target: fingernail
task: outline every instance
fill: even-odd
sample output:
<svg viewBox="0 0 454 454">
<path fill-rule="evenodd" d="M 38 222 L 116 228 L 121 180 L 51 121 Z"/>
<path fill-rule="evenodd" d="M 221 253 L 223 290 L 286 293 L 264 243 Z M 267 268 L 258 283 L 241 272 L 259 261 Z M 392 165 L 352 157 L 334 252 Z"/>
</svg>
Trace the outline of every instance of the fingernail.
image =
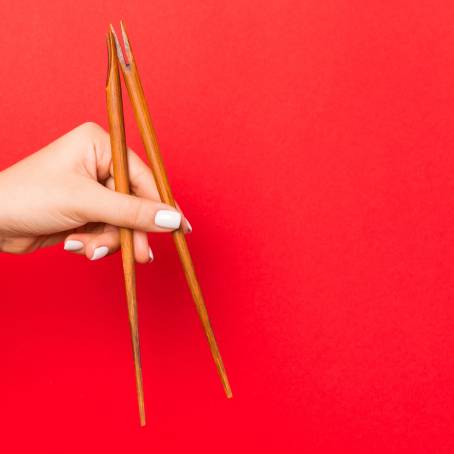
<svg viewBox="0 0 454 454">
<path fill-rule="evenodd" d="M 188 232 L 189 233 L 193 232 L 192 231 L 192 227 L 190 223 L 186 217 L 186 221 Z"/>
<path fill-rule="evenodd" d="M 152 251 L 150 247 L 149 250 L 149 262 L 152 262 L 154 260 L 154 256 Z"/>
<path fill-rule="evenodd" d="M 90 260 L 96 260 L 100 259 L 104 257 L 108 254 L 109 250 L 108 247 L 104 246 L 102 246 L 95 249 L 93 255 Z"/>
<path fill-rule="evenodd" d="M 181 215 L 178 211 L 164 210 L 158 210 L 155 216 L 155 224 L 160 227 L 172 229 L 176 229 L 179 228 L 181 221 Z"/>
<path fill-rule="evenodd" d="M 66 240 L 64 244 L 64 250 L 69 251 L 76 251 L 81 249 L 85 246 L 84 245 L 81 241 L 75 240 Z"/>
</svg>

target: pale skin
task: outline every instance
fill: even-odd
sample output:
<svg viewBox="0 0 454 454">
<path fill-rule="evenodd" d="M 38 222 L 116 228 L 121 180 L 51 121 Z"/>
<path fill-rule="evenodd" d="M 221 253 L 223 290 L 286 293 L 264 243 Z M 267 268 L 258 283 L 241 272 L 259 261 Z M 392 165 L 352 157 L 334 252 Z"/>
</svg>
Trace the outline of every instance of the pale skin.
<svg viewBox="0 0 454 454">
<path fill-rule="evenodd" d="M 115 252 L 120 248 L 119 226 L 134 229 L 134 250 L 136 262 L 149 263 L 153 256 L 150 249 L 146 232 L 171 232 L 175 227 L 163 227 L 160 215 L 177 220 L 187 234 L 192 229 L 180 210 L 160 202 L 160 197 L 151 170 L 132 150 L 128 150 L 128 156 L 131 196 L 114 192 L 113 169 L 109 135 L 104 129 L 94 123 L 84 123 L 55 141 L 0 173 L 0 192 L 2 199 L 2 208 L 0 212 L 0 251 L 21 254 L 62 242 L 72 253 L 84 255 L 92 261 Z"/>
</svg>

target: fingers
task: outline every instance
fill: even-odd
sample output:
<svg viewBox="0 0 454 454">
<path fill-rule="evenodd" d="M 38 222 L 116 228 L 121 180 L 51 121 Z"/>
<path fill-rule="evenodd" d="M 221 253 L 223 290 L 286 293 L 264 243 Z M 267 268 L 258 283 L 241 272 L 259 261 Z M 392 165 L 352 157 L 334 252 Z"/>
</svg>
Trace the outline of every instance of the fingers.
<svg viewBox="0 0 454 454">
<path fill-rule="evenodd" d="M 118 193 L 110 190 L 104 186 L 90 181 L 85 187 L 84 193 L 80 195 L 74 203 L 76 204 L 74 210 L 77 214 L 81 223 L 94 222 L 99 222 L 146 232 L 168 232 L 179 228 L 182 220 L 182 215 L 172 206 L 140 197 Z"/>
<path fill-rule="evenodd" d="M 98 232 L 82 233 L 75 233 L 67 236 L 64 245 L 64 249 L 69 252 L 75 253 L 79 255 L 85 255 L 88 259 L 93 261 L 101 259 L 118 251 L 120 247 L 120 236 L 118 228 L 111 226 L 106 226 Z M 135 260 L 139 263 L 150 263 L 153 259 L 153 254 L 148 244 L 148 239 L 145 232 L 134 231 L 133 235 L 134 249 L 134 254 Z"/>
<path fill-rule="evenodd" d="M 128 148 L 128 166 L 130 185 L 131 191 L 138 196 L 150 199 L 156 201 L 161 201 L 161 199 L 155 182 L 153 174 L 150 168 L 135 152 Z M 110 169 L 110 174 L 113 178 L 113 164 Z"/>
<path fill-rule="evenodd" d="M 106 180 L 109 176 L 113 176 L 113 168 L 110 138 L 108 132 L 98 125 L 94 123 L 88 122 L 80 126 L 75 130 L 79 133 L 89 137 L 94 153 L 88 153 L 88 156 L 84 163 L 88 173 L 92 176 L 96 175 L 96 178 L 100 180 Z M 160 201 L 160 197 L 151 170 L 132 150 L 128 149 L 128 169 L 131 187 L 132 192 L 141 197 L 148 198 L 155 201 Z"/>
<path fill-rule="evenodd" d="M 162 203 L 150 168 L 131 150 L 128 150 L 128 170 L 132 195 L 121 194 L 114 191 L 113 170 L 110 140 L 109 134 L 97 125 L 89 123 L 78 128 L 78 133 L 90 137 L 91 151 L 87 153 L 84 162 L 87 178 L 77 197 L 73 199 L 72 214 L 77 224 L 98 223 L 112 226 L 129 228 L 134 230 L 134 243 L 136 260 L 140 262 L 147 262 L 150 258 L 150 254 L 146 232 L 169 232 L 181 227 L 185 233 L 192 232 L 192 227 L 182 213 L 179 206 L 175 207 Z M 118 229 L 108 229 L 102 232 L 76 233 L 67 237 L 65 245 L 66 249 L 85 255 L 89 258 L 96 260 L 114 252 L 119 248 L 119 234 Z"/>
<path fill-rule="evenodd" d="M 128 158 L 130 185 L 131 191 L 138 196 L 151 199 L 151 200 L 160 201 L 160 196 L 151 170 L 136 153 L 129 149 L 128 150 Z M 182 220 L 182 228 L 185 233 L 192 233 L 192 227 L 178 204 L 175 202 L 176 207 L 183 217 Z M 115 188 L 112 178 L 111 189 Z M 113 178 L 113 165 L 111 168 L 111 174 Z"/>
<path fill-rule="evenodd" d="M 95 176 L 101 180 L 108 180 L 106 186 L 114 191 L 113 176 L 113 168 L 110 139 L 109 134 L 101 127 L 94 123 L 85 123 L 76 129 L 82 134 L 89 136 L 93 145 L 95 160 L 95 164 L 92 160 L 93 154 L 89 153 L 89 158 L 86 163 L 86 167 L 91 169 L 90 174 Z M 139 197 L 151 200 L 157 202 L 161 201 L 160 196 L 151 169 L 135 152 L 128 148 L 128 171 L 129 175 L 131 192 Z M 186 218 L 183 218 L 181 224 L 185 233 L 190 233 L 192 228 Z M 177 210 L 182 214 L 181 210 L 177 205 Z M 148 229 L 145 231 L 154 231 Z M 96 165 L 96 169 L 92 168 Z"/>
<path fill-rule="evenodd" d="M 176 208 L 178 212 L 182 215 L 182 220 L 181 225 L 185 234 L 193 232 L 192 231 L 192 227 L 182 211 L 178 203 L 176 202 L 175 201 Z M 113 177 L 109 177 L 105 182 L 105 186 L 113 191 L 115 190 L 115 185 Z M 138 194 L 136 195 L 140 195 L 142 194 Z"/>
<path fill-rule="evenodd" d="M 76 253 L 80 255 L 84 255 L 91 260 L 97 260 L 115 252 L 119 249 L 120 241 L 119 230 L 110 226 L 105 227 L 89 233 L 75 233 L 68 236 L 65 241 L 64 248 L 67 251 Z"/>
</svg>

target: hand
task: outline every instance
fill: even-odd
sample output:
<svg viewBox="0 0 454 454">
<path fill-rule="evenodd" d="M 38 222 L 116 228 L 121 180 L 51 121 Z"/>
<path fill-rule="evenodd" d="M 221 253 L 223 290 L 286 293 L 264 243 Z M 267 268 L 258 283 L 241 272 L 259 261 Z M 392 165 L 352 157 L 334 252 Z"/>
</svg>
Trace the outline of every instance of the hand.
<svg viewBox="0 0 454 454">
<path fill-rule="evenodd" d="M 0 173 L 0 251 L 12 253 L 26 253 L 65 240 L 65 249 L 95 260 L 118 250 L 120 245 L 119 226 L 133 229 L 135 260 L 142 263 L 151 261 L 153 256 L 149 247 L 146 232 L 166 232 L 179 228 L 181 222 L 185 232 L 191 231 L 190 225 L 178 210 L 161 202 L 151 170 L 133 151 L 128 150 L 129 171 L 132 196 L 114 192 L 113 168 L 109 135 L 99 126 L 93 123 L 85 123 L 44 148 Z"/>
</svg>

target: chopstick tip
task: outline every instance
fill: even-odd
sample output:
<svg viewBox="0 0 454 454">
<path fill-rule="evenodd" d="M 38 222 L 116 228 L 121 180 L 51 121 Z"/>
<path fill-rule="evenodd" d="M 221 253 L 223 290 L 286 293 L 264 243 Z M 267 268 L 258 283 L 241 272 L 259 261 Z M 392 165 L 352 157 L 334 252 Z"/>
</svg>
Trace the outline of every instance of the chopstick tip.
<svg viewBox="0 0 454 454">
<path fill-rule="evenodd" d="M 134 60 L 130 44 L 125 25 L 123 20 L 121 20 L 120 23 L 121 30 L 126 54 L 128 59 L 128 63 L 130 63 Z"/>
<path fill-rule="evenodd" d="M 127 65 L 125 61 L 122 49 L 117 36 L 114 28 L 112 24 L 110 24 L 110 33 L 112 37 L 115 44 L 116 51 L 119 62 L 122 67 L 126 69 Z"/>
<path fill-rule="evenodd" d="M 123 20 L 121 18 L 120 22 L 120 26 L 123 33 L 127 32 L 126 31 L 125 25 Z"/>
<path fill-rule="evenodd" d="M 225 394 L 226 394 L 227 399 L 231 399 L 233 396 L 233 394 L 231 388 L 230 389 L 230 385 L 227 381 L 227 383 L 224 383 Z"/>
</svg>

